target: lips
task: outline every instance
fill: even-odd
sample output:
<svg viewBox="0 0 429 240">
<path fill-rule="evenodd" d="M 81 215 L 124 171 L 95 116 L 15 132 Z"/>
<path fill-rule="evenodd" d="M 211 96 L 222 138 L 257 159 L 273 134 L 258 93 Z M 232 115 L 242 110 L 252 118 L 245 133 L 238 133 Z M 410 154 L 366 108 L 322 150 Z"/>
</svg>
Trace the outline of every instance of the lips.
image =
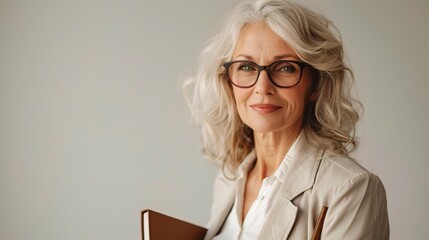
<svg viewBox="0 0 429 240">
<path fill-rule="evenodd" d="M 270 113 L 278 110 L 282 108 L 282 106 L 280 106 L 269 104 L 254 104 L 249 106 L 251 107 L 251 108 L 260 113 Z"/>
</svg>

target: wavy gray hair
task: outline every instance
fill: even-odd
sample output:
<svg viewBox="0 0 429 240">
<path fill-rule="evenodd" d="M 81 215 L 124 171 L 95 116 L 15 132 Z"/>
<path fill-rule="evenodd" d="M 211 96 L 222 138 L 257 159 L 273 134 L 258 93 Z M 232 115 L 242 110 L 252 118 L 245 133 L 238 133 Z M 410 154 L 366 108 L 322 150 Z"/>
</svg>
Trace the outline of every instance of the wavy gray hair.
<svg viewBox="0 0 429 240">
<path fill-rule="evenodd" d="M 330 154 L 346 156 L 356 148 L 355 125 L 359 118 L 358 108 L 362 105 L 350 95 L 354 80 L 353 75 L 350 68 L 346 66 L 340 35 L 337 29 L 329 19 L 298 4 L 285 0 L 257 0 L 242 3 L 235 8 L 222 32 L 214 38 L 201 54 L 199 68 L 195 77 L 187 80 L 184 84 L 185 93 L 196 123 L 202 124 L 203 152 L 208 158 L 219 161 L 231 170 L 235 170 L 247 154 L 251 152 L 254 146 L 253 131 L 242 122 L 237 112 L 231 85 L 225 79 L 222 65 L 225 61 L 230 61 L 241 30 L 246 24 L 259 23 L 263 22 L 294 49 L 301 60 L 311 65 L 314 73 L 314 88 L 316 99 L 308 104 L 303 121 L 303 130 L 310 144 L 317 147 L 326 149 Z"/>
</svg>

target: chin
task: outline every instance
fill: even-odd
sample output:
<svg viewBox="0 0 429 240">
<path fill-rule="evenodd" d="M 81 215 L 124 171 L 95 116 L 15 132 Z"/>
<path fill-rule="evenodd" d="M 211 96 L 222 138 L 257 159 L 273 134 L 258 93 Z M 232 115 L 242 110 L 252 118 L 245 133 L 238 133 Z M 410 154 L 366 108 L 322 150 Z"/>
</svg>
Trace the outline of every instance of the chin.
<svg viewBox="0 0 429 240">
<path fill-rule="evenodd" d="M 281 129 L 282 128 L 275 127 L 271 124 L 267 125 L 268 124 L 254 124 L 252 125 L 247 125 L 256 133 L 260 133 L 264 134 L 268 133 L 275 132 Z"/>
</svg>

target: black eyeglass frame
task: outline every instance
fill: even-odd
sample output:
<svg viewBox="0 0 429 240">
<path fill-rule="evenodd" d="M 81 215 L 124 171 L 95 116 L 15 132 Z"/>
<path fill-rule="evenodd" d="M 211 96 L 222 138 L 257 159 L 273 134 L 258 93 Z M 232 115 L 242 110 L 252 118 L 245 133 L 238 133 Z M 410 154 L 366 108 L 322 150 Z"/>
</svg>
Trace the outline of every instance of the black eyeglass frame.
<svg viewBox="0 0 429 240">
<path fill-rule="evenodd" d="M 244 60 L 238 60 L 234 61 L 224 62 L 223 66 L 225 69 L 225 73 L 224 73 L 226 80 L 230 81 L 234 86 L 241 88 L 248 88 L 252 87 L 256 84 L 259 79 L 260 74 L 262 70 L 266 70 L 269 79 L 274 86 L 281 88 L 290 88 L 295 86 L 298 85 L 301 80 L 303 73 L 304 69 L 306 66 L 310 66 L 308 63 L 299 61 L 289 60 L 281 60 L 273 62 L 271 64 L 264 66 L 259 65 L 256 63 L 252 61 Z M 282 62 L 288 62 L 296 64 L 300 67 L 300 75 L 298 80 L 294 85 L 288 86 L 281 86 L 276 83 L 273 81 L 269 70 L 271 66 L 281 63 Z M 239 62 L 247 62 L 252 64 L 257 67 L 258 71 L 258 73 L 254 83 L 248 86 L 240 86 L 234 83 L 231 78 L 229 74 L 229 69 L 232 64 L 236 63 Z"/>
</svg>

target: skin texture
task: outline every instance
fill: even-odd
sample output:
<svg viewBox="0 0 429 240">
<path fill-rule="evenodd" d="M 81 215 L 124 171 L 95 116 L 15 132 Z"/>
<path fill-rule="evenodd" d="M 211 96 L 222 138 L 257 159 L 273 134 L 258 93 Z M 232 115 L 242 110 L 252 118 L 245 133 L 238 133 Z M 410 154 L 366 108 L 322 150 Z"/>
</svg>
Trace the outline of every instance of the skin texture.
<svg viewBox="0 0 429 240">
<path fill-rule="evenodd" d="M 250 88 L 240 88 L 233 86 L 233 91 L 239 115 L 243 122 L 254 131 L 257 160 L 255 165 L 248 174 L 245 189 L 242 219 L 243 221 L 250 207 L 258 195 L 263 179 L 273 174 L 280 164 L 290 147 L 301 131 L 304 111 L 311 96 L 312 80 L 310 69 L 305 67 L 303 75 L 298 85 L 290 88 L 279 88 L 273 85 L 269 79 L 266 71 L 262 71 L 256 84 Z M 263 23 L 249 24 L 242 30 L 233 55 L 233 60 L 249 60 L 261 65 L 267 65 L 278 60 L 290 60 L 301 61 L 293 49 L 267 26 Z"/>
</svg>

